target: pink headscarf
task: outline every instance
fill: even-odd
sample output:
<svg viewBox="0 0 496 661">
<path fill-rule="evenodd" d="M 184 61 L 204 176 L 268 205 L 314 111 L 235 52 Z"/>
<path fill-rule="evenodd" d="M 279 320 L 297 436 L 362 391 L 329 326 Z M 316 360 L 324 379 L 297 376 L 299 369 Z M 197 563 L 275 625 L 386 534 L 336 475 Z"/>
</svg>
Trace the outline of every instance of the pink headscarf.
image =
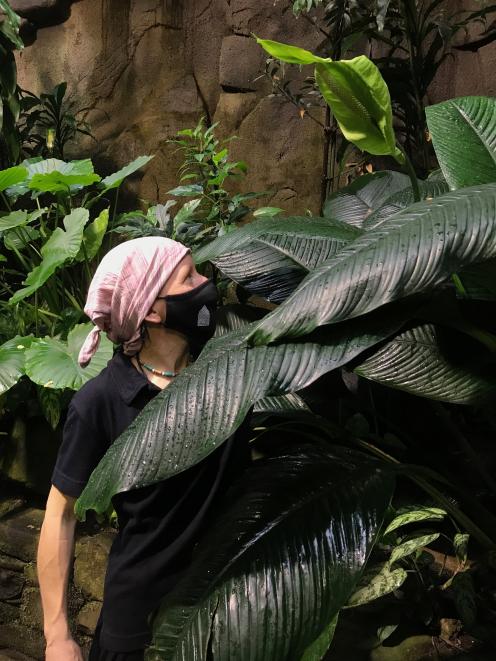
<svg viewBox="0 0 496 661">
<path fill-rule="evenodd" d="M 159 237 L 144 237 L 127 241 L 115 247 L 106 254 L 97 268 L 90 285 L 84 311 L 95 325 L 87 337 L 79 353 L 78 362 L 82 367 L 86 367 L 97 350 L 100 342 L 100 332 L 105 331 L 109 339 L 115 343 L 123 343 L 124 354 L 134 355 L 141 347 L 140 327 L 162 288 L 177 265 L 190 250 L 183 245 L 170 239 Z"/>
</svg>

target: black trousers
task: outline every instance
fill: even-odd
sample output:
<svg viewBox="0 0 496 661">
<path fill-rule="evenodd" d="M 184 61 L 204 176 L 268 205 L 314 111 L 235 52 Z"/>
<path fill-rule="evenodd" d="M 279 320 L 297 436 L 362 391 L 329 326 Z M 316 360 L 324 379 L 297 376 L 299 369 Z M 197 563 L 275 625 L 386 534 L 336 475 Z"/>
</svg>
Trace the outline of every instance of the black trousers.
<svg viewBox="0 0 496 661">
<path fill-rule="evenodd" d="M 101 648 L 99 640 L 100 636 L 100 632 L 102 625 L 101 617 L 98 621 L 88 659 L 88 661 L 144 661 L 144 649 L 127 652 L 115 652 L 106 650 Z"/>
</svg>

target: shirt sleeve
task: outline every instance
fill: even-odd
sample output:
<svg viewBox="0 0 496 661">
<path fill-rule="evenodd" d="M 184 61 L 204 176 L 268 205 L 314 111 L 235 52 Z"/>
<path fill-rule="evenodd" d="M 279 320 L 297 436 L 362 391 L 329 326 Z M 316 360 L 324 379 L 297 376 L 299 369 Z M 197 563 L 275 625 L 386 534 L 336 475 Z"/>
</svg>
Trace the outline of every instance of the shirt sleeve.
<svg viewBox="0 0 496 661">
<path fill-rule="evenodd" d="M 51 478 L 51 483 L 64 494 L 77 498 L 82 492 L 91 474 L 107 450 L 109 444 L 84 421 L 73 402 L 69 406 L 66 420 L 63 430 L 62 442 L 58 452 L 56 463 Z"/>
</svg>

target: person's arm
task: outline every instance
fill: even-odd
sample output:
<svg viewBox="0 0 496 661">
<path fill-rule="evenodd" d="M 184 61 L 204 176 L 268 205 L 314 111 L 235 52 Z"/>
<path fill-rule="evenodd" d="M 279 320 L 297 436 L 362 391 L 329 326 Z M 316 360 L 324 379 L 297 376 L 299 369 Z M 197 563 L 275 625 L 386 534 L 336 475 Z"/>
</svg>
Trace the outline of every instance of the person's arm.
<svg viewBox="0 0 496 661">
<path fill-rule="evenodd" d="M 67 618 L 67 599 L 68 581 L 72 565 L 74 549 L 74 535 L 76 523 L 74 512 L 74 505 L 76 498 L 64 494 L 52 485 L 47 502 L 45 515 L 40 534 L 37 556 L 37 569 L 43 609 L 46 644 L 46 661 L 84 661 L 81 650 L 72 637 Z"/>
</svg>

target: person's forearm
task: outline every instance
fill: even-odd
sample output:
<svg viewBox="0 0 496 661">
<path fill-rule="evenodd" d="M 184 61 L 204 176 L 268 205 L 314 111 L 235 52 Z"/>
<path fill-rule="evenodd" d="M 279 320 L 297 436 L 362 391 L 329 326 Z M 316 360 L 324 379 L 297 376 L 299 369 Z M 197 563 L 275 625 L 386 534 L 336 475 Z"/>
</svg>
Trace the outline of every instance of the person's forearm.
<svg viewBox="0 0 496 661">
<path fill-rule="evenodd" d="M 44 622 L 44 632 L 48 645 L 53 640 L 69 638 L 71 636 L 67 616 L 67 595 L 68 581 L 73 559 L 75 520 L 73 516 L 51 515 L 47 511 L 41 530 L 37 556 L 37 569 L 43 608 Z"/>
</svg>

